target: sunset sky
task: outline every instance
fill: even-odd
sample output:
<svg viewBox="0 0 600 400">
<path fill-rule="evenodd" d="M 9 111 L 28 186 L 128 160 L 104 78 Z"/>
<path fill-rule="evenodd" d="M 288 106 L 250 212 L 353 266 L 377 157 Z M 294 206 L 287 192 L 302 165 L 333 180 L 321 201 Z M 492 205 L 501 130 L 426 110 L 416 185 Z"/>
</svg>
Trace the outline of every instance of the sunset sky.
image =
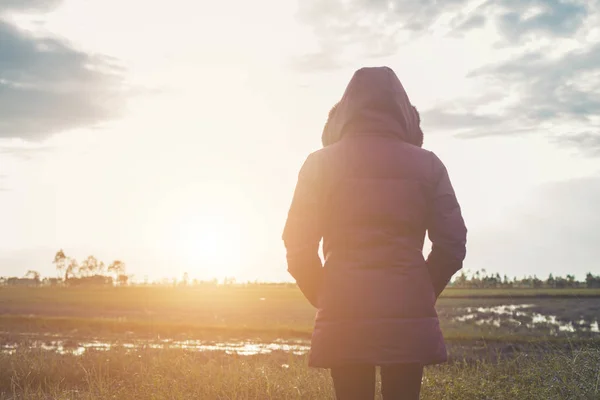
<svg viewBox="0 0 600 400">
<path fill-rule="evenodd" d="M 180 277 L 186 271 L 195 278 L 235 276 L 240 280 L 288 280 L 281 234 L 300 165 L 308 153 L 320 148 L 320 133 L 330 107 L 339 99 L 355 68 L 386 64 L 395 70 L 422 116 L 426 148 L 435 151 L 448 167 L 470 232 L 465 268 L 515 276 L 575 273 L 581 279 L 587 271 L 600 272 L 600 1 L 521 0 L 453 1 L 311 0 L 154 1 L 126 0 L 0 0 L 0 275 L 23 275 L 29 268 L 53 275 L 52 257 L 59 248 L 80 260 L 91 253 L 107 262 L 122 258 L 136 278 Z"/>
</svg>

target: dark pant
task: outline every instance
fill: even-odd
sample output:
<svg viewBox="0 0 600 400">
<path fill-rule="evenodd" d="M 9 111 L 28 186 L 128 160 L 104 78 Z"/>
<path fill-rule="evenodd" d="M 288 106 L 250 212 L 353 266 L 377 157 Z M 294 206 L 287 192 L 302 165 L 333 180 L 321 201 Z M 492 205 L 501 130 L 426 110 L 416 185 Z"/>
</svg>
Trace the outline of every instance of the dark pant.
<svg viewBox="0 0 600 400">
<path fill-rule="evenodd" d="M 375 393 L 376 367 L 367 365 L 349 365 L 332 368 L 331 371 L 337 400 L 373 400 Z M 386 366 L 381 367 L 382 394 L 384 400 L 419 400 L 423 368 L 420 364 L 399 364 L 398 365 Z"/>
</svg>

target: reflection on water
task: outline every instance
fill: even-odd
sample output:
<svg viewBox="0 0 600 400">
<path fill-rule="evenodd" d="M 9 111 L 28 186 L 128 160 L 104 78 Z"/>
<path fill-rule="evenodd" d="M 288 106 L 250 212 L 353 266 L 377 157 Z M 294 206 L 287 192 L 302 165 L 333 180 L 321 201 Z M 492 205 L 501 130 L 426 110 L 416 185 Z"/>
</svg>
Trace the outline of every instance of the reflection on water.
<svg viewBox="0 0 600 400">
<path fill-rule="evenodd" d="M 35 340 L 20 345 L 14 344 L 4 344 L 0 346 L 2 353 L 14 354 L 21 345 L 30 349 L 40 349 L 65 354 L 81 355 L 88 350 L 105 351 L 117 348 L 122 348 L 127 350 L 148 349 L 182 349 L 196 351 L 221 351 L 227 354 L 247 355 L 266 354 L 276 351 L 281 351 L 301 355 L 308 352 L 309 346 L 304 342 L 288 342 L 280 340 L 269 343 L 264 343 L 244 341 L 234 342 L 207 342 L 196 340 L 189 340 L 179 341 L 166 339 L 155 342 L 145 342 L 113 343 L 98 341 L 76 342 L 68 340 L 61 340 L 43 341 Z"/>
<path fill-rule="evenodd" d="M 464 308 L 464 312 L 468 313 L 455 319 L 459 321 L 463 321 L 475 318 L 479 312 L 482 314 L 489 313 L 499 315 L 526 315 L 526 313 L 518 310 L 529 308 L 534 306 L 531 304 L 521 304 L 519 305 L 502 305 L 491 307 L 468 307 Z"/>
<path fill-rule="evenodd" d="M 560 320 L 554 315 L 546 315 L 530 310 L 535 305 L 531 304 L 519 304 L 517 305 L 502 305 L 490 307 L 468 307 L 464 308 L 464 314 L 452 319 L 455 322 L 472 322 L 480 326 L 492 326 L 497 327 L 515 325 L 520 326 L 524 326 L 530 329 L 544 326 L 550 328 L 551 333 L 566 332 L 583 332 L 600 333 L 599 320 L 591 321 L 582 319 L 578 321 L 564 321 Z"/>
</svg>

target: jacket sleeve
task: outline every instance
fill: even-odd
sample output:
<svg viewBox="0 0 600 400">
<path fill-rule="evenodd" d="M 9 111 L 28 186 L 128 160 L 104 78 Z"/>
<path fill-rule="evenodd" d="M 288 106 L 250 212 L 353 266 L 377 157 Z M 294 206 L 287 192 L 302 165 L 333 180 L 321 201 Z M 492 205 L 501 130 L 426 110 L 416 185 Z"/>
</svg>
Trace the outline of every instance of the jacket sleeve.
<svg viewBox="0 0 600 400">
<path fill-rule="evenodd" d="M 429 239 L 432 243 L 432 249 L 427 259 L 427 267 L 429 271 L 436 297 L 440 295 L 454 274 L 461 269 L 466 255 L 466 249 L 467 231 L 455 193 L 446 168 L 442 162 L 436 155 L 432 154 L 433 158 L 433 175 L 434 179 L 428 228 Z"/>
<path fill-rule="evenodd" d="M 320 178 L 318 161 L 312 153 L 304 163 L 299 173 L 298 180 L 289 211 L 283 234 L 283 239 L 286 251 L 288 271 L 296 281 L 300 289 L 313 306 L 318 307 L 318 297 L 324 274 L 322 263 L 318 253 L 319 246 L 322 236 L 321 223 L 321 197 Z"/>
</svg>

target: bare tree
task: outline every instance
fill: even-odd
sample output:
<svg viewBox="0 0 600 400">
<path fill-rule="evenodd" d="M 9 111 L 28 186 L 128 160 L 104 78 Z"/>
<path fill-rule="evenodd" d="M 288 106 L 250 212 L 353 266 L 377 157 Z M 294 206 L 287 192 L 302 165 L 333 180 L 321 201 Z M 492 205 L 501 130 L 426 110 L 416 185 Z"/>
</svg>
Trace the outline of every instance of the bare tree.
<svg viewBox="0 0 600 400">
<path fill-rule="evenodd" d="M 58 275 L 61 276 L 66 267 L 67 263 L 67 258 L 63 250 L 61 248 L 55 255 L 54 259 L 53 264 L 55 264 Z"/>
</svg>

